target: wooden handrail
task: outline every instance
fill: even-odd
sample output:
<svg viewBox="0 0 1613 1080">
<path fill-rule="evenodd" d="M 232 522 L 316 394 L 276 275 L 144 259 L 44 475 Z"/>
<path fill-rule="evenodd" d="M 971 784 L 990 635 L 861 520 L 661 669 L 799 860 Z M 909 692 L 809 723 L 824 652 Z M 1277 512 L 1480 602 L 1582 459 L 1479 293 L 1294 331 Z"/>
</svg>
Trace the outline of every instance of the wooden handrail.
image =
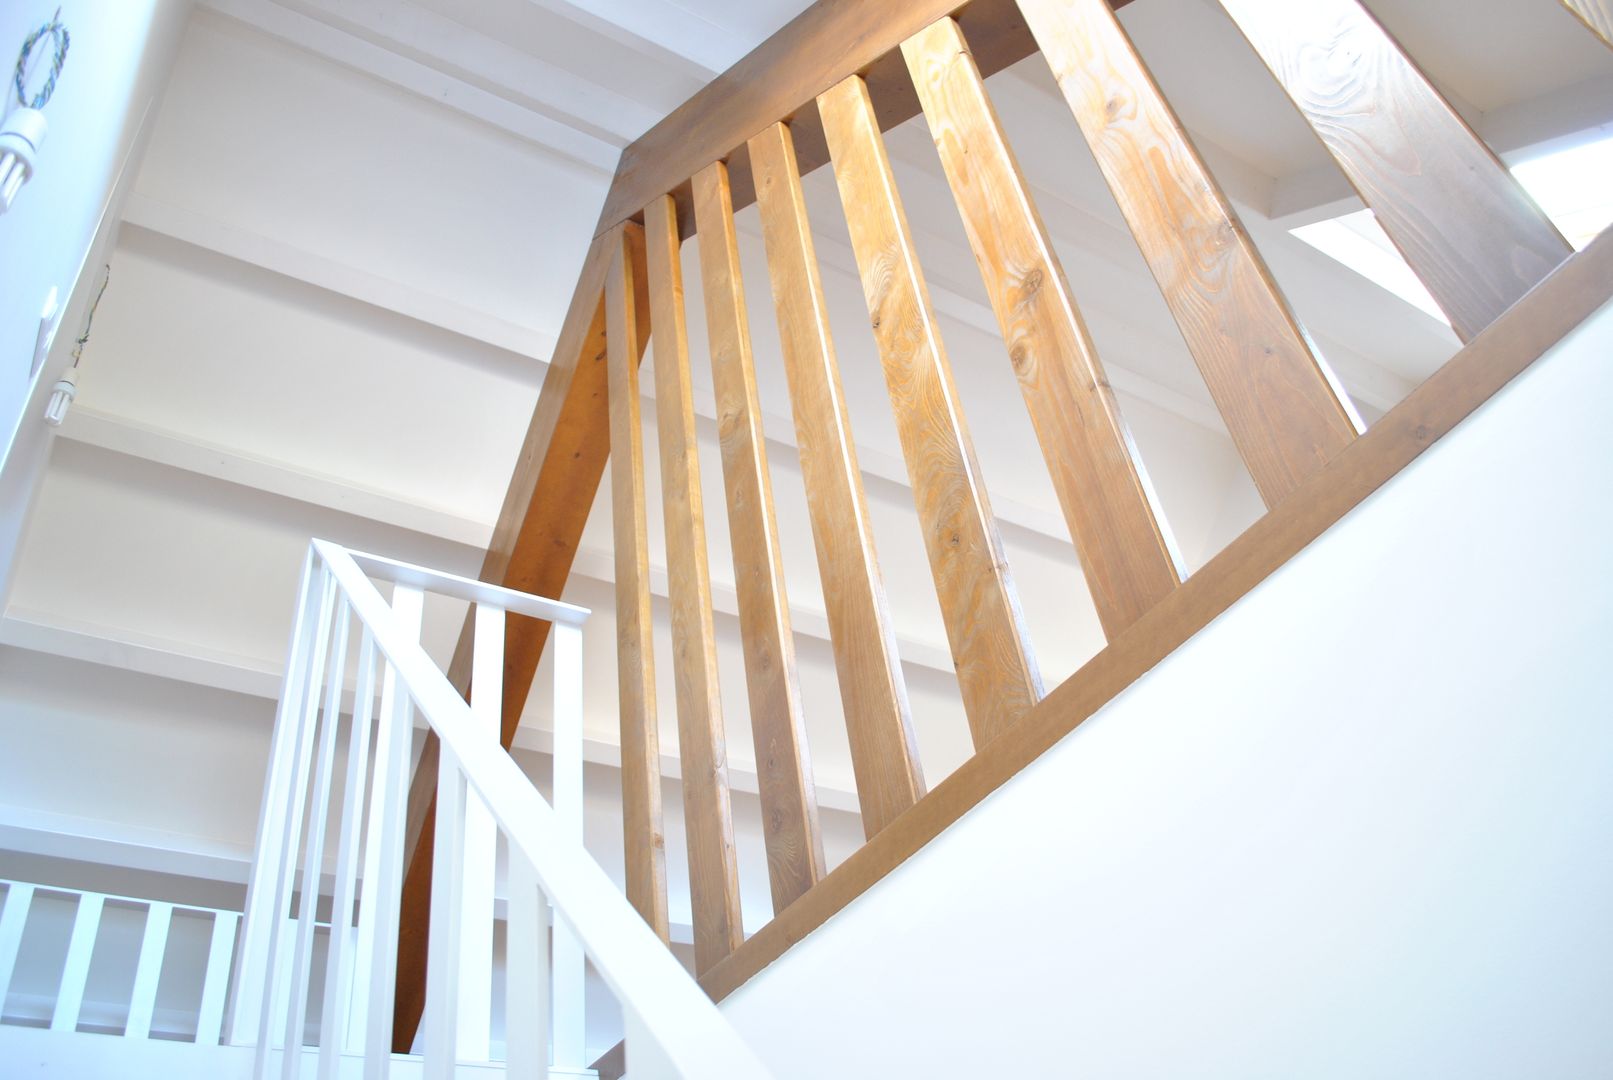
<svg viewBox="0 0 1613 1080">
<path fill-rule="evenodd" d="M 1607 238 L 1577 256 L 1359 0 L 1219 0 L 1469 342 L 1456 359 L 1366 433 L 1113 11 L 1127 0 L 821 0 L 628 148 L 616 173 L 483 569 L 483 579 L 546 595 L 561 594 L 608 456 L 612 457 L 629 896 L 654 929 L 667 936 L 637 366 L 654 335 L 677 673 L 697 958 L 704 985 L 720 998 L 865 889 L 1246 592 L 1485 400 L 1606 299 Z M 983 80 L 1041 48 L 1270 512 L 1186 583 L 1144 469 Z M 1097 657 L 1045 697 L 883 143 L 883 131 L 922 112 L 932 133 L 1109 643 Z M 978 754 L 926 795 L 824 306 L 800 177 L 832 160 Z M 735 210 L 758 203 L 867 843 L 834 873 L 824 876 L 733 225 Z M 678 242 L 698 234 L 771 883 L 777 918 L 742 944 L 690 395 Z M 422 984 L 435 746 L 430 742 L 412 794 L 396 1046 L 408 1046 Z M 547 624 L 511 618 L 506 659 L 503 741 L 512 739 L 547 633 Z M 468 690 L 469 626 L 450 670 L 457 688 Z M 1327 57 L 1327 88 L 1297 54 Z M 1582 17 L 1599 4 L 1565 0 Z"/>
</svg>

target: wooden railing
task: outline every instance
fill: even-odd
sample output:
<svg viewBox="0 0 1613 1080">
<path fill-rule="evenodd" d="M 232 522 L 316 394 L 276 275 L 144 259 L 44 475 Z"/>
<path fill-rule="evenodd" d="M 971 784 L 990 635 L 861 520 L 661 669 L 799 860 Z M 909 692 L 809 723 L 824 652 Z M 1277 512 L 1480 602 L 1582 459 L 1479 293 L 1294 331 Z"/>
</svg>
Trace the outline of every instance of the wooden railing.
<svg viewBox="0 0 1613 1080">
<path fill-rule="evenodd" d="M 1607 298 L 1607 239 L 1578 257 L 1506 169 L 1358 0 L 1220 0 L 1225 9 L 1446 313 L 1466 349 L 1367 434 L 1113 10 L 1126 0 L 919 0 L 904 3 L 822 0 L 626 150 L 581 275 L 483 571 L 486 579 L 558 596 L 609 456 L 615 545 L 623 800 L 629 900 L 663 938 L 667 931 L 638 366 L 651 337 L 697 970 L 715 997 L 732 990 L 1087 716 L 1402 467 Z M 1188 582 L 1090 335 L 983 79 L 1038 50 L 1052 70 L 1270 514 Z M 929 125 L 1109 646 L 1051 694 L 1037 666 L 881 132 L 921 112 Z M 839 186 L 977 757 L 927 795 L 825 307 L 800 175 L 828 162 Z M 868 846 L 825 878 L 734 225 L 736 208 L 758 204 L 821 579 Z M 679 253 L 687 237 L 697 240 L 775 921 L 747 942 L 742 939 Z M 510 627 L 503 733 L 513 735 L 548 628 L 527 621 Z M 404 918 L 425 925 L 432 766 L 417 775 L 410 829 L 418 838 Z M 422 979 L 423 943 L 400 955 L 400 1040 L 413 1033 L 406 1006 Z M 468 634 L 454 674 L 465 688 Z"/>
</svg>

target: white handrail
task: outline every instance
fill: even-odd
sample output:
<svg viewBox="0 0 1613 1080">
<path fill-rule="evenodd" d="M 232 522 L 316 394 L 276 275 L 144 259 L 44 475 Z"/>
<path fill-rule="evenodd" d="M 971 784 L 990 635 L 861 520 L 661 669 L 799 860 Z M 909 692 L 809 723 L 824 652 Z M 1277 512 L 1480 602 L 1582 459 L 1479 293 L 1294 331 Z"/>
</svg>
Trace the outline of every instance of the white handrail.
<svg viewBox="0 0 1613 1080">
<path fill-rule="evenodd" d="M 238 990 L 262 1015 L 259 1024 L 242 1023 L 237 1000 L 236 1040 L 257 1042 L 257 1077 L 267 1076 L 277 1035 L 285 1031 L 283 1074 L 296 1076 L 306 969 L 307 929 L 295 933 L 288 924 L 298 849 L 303 848 L 305 890 L 317 894 L 333 750 L 339 687 L 328 687 L 323 723 L 319 711 L 320 682 L 327 666 L 339 674 L 347 637 L 331 640 L 330 622 L 350 614 L 363 636 L 358 662 L 366 684 L 381 670 L 384 685 L 365 829 L 357 825 L 365 769 L 350 766 L 339 812 L 336 889 L 328 971 L 343 972 L 324 992 L 352 994 L 355 1022 L 350 1030 L 346 1002 L 324 1002 L 321 1059 L 323 1077 L 367 1007 L 364 1075 L 369 1080 L 388 1076 L 397 892 L 401 889 L 401 808 L 408 781 L 408 734 L 416 708 L 440 740 L 428 994 L 423 1032 L 426 1076 L 450 1078 L 462 1056 L 486 1060 L 486 943 L 479 920 L 490 920 L 491 859 L 482 827 L 502 831 L 509 845 L 507 1052 L 511 1069 L 541 1075 L 552 1030 L 556 1051 L 580 1052 L 582 953 L 586 954 L 622 1005 L 632 1080 L 682 1076 L 714 1080 L 767 1077 L 765 1067 L 582 845 L 580 816 L 561 815 L 545 801 L 496 740 L 503 611 L 555 622 L 558 727 L 579 739 L 583 609 L 313 540 L 305 572 L 286 685 L 259 839 L 260 861 L 255 864 Z M 418 643 L 420 590 L 461 597 L 477 604 L 477 648 L 485 654 L 473 658 L 473 693 L 487 694 L 473 710 Z M 557 805 L 580 804 L 580 744 L 575 778 L 556 760 Z M 555 910 L 554 989 L 527 969 L 547 963 L 547 905 Z M 365 844 L 357 934 L 350 925 L 357 842 Z M 367 692 L 355 704 L 355 723 L 370 724 L 373 705 Z M 395 604 L 389 607 L 370 577 L 396 583 Z M 371 967 L 345 959 L 350 938 Z M 299 905 L 304 920 L 317 908 L 310 894 Z M 574 984 L 560 977 L 574 965 Z"/>
</svg>

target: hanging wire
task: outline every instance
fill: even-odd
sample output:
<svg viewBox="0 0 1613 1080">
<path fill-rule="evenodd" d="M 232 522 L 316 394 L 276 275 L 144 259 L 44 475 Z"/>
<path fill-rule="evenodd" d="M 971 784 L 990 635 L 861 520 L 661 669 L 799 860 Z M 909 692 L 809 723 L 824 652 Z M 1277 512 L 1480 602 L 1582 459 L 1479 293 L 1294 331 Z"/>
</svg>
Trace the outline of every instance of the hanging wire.
<svg viewBox="0 0 1613 1080">
<path fill-rule="evenodd" d="M 52 97 L 64 64 L 70 44 L 70 34 L 60 21 L 60 7 L 51 21 L 29 35 L 24 43 L 15 69 L 14 84 L 18 104 L 36 110 L 41 109 Z M 54 52 L 48 78 L 30 103 L 28 98 L 25 83 L 30 54 L 35 45 L 48 34 L 54 44 Z"/>
<path fill-rule="evenodd" d="M 89 311 L 82 334 L 77 338 L 72 353 L 72 368 L 78 368 L 83 351 L 89 339 L 94 317 L 110 281 L 110 265 L 105 266 L 105 273 L 103 280 Z"/>
</svg>

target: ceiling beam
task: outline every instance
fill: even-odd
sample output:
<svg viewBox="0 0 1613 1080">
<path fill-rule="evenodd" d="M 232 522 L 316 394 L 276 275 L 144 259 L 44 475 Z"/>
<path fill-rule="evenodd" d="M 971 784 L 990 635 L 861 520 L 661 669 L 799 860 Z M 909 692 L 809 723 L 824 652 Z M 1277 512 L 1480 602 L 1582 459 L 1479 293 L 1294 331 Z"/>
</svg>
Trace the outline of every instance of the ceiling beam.
<svg viewBox="0 0 1613 1080">
<path fill-rule="evenodd" d="M 396 52 L 269 0 L 205 0 L 207 12 L 227 23 L 242 25 L 347 68 L 387 83 L 545 149 L 596 176 L 611 176 L 621 151 L 612 142 Z"/>
</svg>

